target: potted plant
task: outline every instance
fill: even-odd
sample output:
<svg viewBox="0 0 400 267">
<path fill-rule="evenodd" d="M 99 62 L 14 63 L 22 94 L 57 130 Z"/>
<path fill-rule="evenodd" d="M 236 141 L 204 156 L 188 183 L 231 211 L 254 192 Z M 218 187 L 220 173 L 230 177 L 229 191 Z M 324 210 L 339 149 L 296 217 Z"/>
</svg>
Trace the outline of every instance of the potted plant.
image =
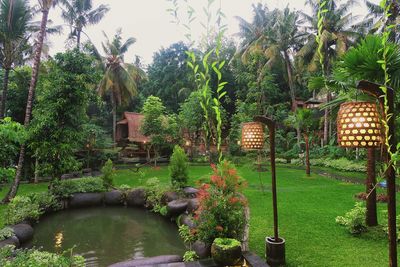
<svg viewBox="0 0 400 267">
<path fill-rule="evenodd" d="M 216 263 L 225 266 L 229 266 L 237 264 L 241 259 L 242 257 L 241 247 L 241 243 L 238 240 L 230 238 L 216 238 L 213 243 L 211 247 L 211 253 L 212 257 Z"/>
</svg>

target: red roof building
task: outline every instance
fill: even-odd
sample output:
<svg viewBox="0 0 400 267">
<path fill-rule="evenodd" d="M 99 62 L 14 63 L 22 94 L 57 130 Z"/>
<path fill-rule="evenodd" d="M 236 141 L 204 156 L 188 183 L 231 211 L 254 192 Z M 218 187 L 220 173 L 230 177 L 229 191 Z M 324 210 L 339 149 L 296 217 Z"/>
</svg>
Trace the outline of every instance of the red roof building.
<svg viewBox="0 0 400 267">
<path fill-rule="evenodd" d="M 147 143 L 151 141 L 149 137 L 142 134 L 140 130 L 144 116 L 143 114 L 132 112 L 123 112 L 123 119 L 117 122 L 116 129 L 116 141 L 119 142 L 127 139 L 131 142 L 138 143 Z"/>
</svg>

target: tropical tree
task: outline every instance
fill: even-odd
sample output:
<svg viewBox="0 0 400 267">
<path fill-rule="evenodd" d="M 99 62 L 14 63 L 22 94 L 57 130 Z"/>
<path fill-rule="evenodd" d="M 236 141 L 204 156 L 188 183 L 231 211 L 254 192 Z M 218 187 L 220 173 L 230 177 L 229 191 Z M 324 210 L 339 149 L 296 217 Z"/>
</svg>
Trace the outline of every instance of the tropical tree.
<svg viewBox="0 0 400 267">
<path fill-rule="evenodd" d="M 50 8 L 55 6 L 58 2 L 58 0 L 38 0 L 39 6 L 41 10 L 42 14 L 41 23 L 39 32 L 37 40 L 35 44 L 35 51 L 33 60 L 32 75 L 29 87 L 28 96 L 26 107 L 24 124 L 25 128 L 29 126 L 31 115 L 33 100 L 37 82 L 43 44 L 46 33 L 49 12 Z M 26 145 L 24 141 L 21 146 L 20 151 L 16 173 L 14 180 L 9 191 L 3 200 L 3 202 L 8 202 L 16 195 L 20 181 L 22 173 L 23 164 L 24 164 Z"/>
<path fill-rule="evenodd" d="M 75 151 L 79 149 L 82 141 L 84 130 L 84 124 L 88 119 L 86 112 L 89 104 L 89 99 L 90 91 L 97 85 L 99 76 L 93 71 L 92 58 L 76 50 L 56 54 L 53 60 L 46 62 L 46 74 L 40 79 L 43 79 L 39 86 L 37 102 L 33 111 L 33 118 L 29 130 L 30 135 L 29 148 L 35 151 L 35 157 L 38 161 L 37 167 L 45 173 L 53 178 L 59 178 L 64 173 L 76 170 L 82 165 L 75 157 Z"/>
<path fill-rule="evenodd" d="M 154 161 L 155 167 L 157 164 L 157 159 L 160 155 L 160 149 L 169 143 L 169 139 L 176 139 L 177 127 L 176 121 L 174 117 L 166 115 L 166 109 L 162 102 L 160 98 L 155 96 L 149 96 L 146 100 L 144 104 L 142 112 L 144 117 L 140 131 L 145 135 L 151 137 L 151 141 L 150 145 L 154 152 Z"/>
<path fill-rule="evenodd" d="M 178 111 L 180 105 L 187 95 L 183 93 L 189 88 L 193 86 L 187 74 L 186 60 L 187 56 L 185 52 L 188 51 L 188 47 L 184 43 L 180 42 L 173 44 L 167 48 L 163 48 L 154 54 L 153 58 L 153 62 L 148 68 L 148 82 L 145 83 L 142 91 L 145 96 L 156 95 L 160 97 L 167 109 L 174 112 Z"/>
<path fill-rule="evenodd" d="M 398 43 L 400 40 L 400 13 L 399 15 L 400 4 L 397 0 L 385 1 L 385 5 L 390 5 L 390 12 L 391 16 L 387 21 L 384 16 L 384 8 L 379 4 L 377 4 L 371 1 L 365 0 L 366 5 L 368 10 L 368 12 L 361 24 L 365 27 L 365 31 L 372 34 L 375 33 L 381 33 L 384 27 L 390 24 L 396 25 L 390 29 L 391 33 L 392 33 L 391 37 L 391 41 Z"/>
<path fill-rule="evenodd" d="M 26 1 L 22 0 L 2 0 L 0 4 L 0 62 L 3 69 L 4 69 L 3 86 L 2 96 L 0 106 L 0 119 L 2 119 L 5 115 L 9 78 L 10 72 L 15 62 L 19 57 L 19 54 L 26 43 L 26 35 L 31 16 L 29 7 Z"/>
<path fill-rule="evenodd" d="M 305 42 L 307 33 L 301 31 L 301 20 L 298 12 L 292 11 L 287 7 L 282 11 L 277 9 L 270 12 L 264 5 L 253 6 L 255 14 L 252 25 L 240 18 L 240 34 L 243 40 L 241 45 L 245 58 L 247 53 L 258 52 L 262 51 L 268 60 L 265 65 L 260 67 L 282 66 L 289 89 L 292 105 L 295 101 L 296 93 L 295 87 L 293 57 L 296 51 L 300 49 L 301 45 Z"/>
<path fill-rule="evenodd" d="M 343 55 L 351 44 L 361 36 L 361 26 L 358 27 L 354 22 L 356 18 L 349 12 L 350 8 L 358 1 L 352 0 L 348 0 L 340 5 L 338 0 L 327 0 L 324 9 L 327 11 L 324 13 L 322 25 L 323 29 L 320 37 L 322 45 L 323 63 L 323 73 L 328 77 L 331 73 L 331 68 L 334 60 Z M 303 65 L 307 67 L 308 71 L 313 72 L 319 71 L 319 64 L 320 60 L 317 46 L 316 37 L 318 30 L 318 20 L 319 0 L 307 0 L 305 4 L 310 6 L 312 10 L 312 14 L 308 15 L 302 12 L 301 14 L 305 21 L 308 25 L 307 30 L 312 33 L 308 37 L 308 42 L 301 48 L 297 54 L 297 58 L 299 61 L 299 65 Z M 324 116 L 324 125 L 323 144 L 326 145 L 329 139 L 330 109 L 326 108 Z M 324 86 L 322 93 L 326 94 L 326 101 L 330 102 L 332 98 L 330 90 Z"/>
<path fill-rule="evenodd" d="M 101 56 L 95 48 L 95 53 L 98 59 L 100 59 L 103 63 L 104 75 L 98 87 L 99 94 L 103 96 L 109 94 L 111 99 L 113 119 L 113 140 L 115 143 L 115 139 L 117 107 L 123 105 L 128 105 L 130 100 L 137 94 L 138 84 L 141 81 L 146 78 L 144 71 L 133 64 L 124 63 L 124 55 L 128 50 L 130 46 L 134 44 L 136 40 L 133 38 L 128 38 L 124 43 L 122 40 L 122 33 L 120 28 L 111 41 L 110 41 L 105 33 L 106 41 L 102 45 L 105 55 L 106 56 Z"/>
<path fill-rule="evenodd" d="M 304 139 L 305 147 L 305 157 L 306 169 L 306 173 L 309 177 L 310 173 L 310 134 L 315 128 L 315 122 L 318 120 L 315 120 L 313 111 L 314 110 L 301 108 L 296 110 L 293 114 L 289 115 L 287 120 L 286 121 L 287 124 L 291 126 L 301 130 Z"/>
<path fill-rule="evenodd" d="M 71 28 L 71 32 L 69 36 L 70 39 L 76 39 L 76 44 L 78 48 L 80 48 L 81 40 L 81 35 L 85 27 L 99 23 L 101 20 L 109 10 L 108 6 L 102 4 L 95 8 L 93 5 L 92 0 L 62 0 L 63 9 L 61 15 L 64 20 L 69 24 Z"/>
</svg>

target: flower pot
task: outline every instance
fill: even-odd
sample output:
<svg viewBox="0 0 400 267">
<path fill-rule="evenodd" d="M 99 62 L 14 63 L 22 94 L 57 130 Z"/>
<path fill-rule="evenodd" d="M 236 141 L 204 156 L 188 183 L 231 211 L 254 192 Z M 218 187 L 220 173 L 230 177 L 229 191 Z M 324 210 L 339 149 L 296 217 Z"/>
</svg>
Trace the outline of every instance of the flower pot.
<svg viewBox="0 0 400 267">
<path fill-rule="evenodd" d="M 285 241 L 283 238 L 279 238 L 278 241 L 275 241 L 274 237 L 266 237 L 266 253 L 267 263 L 271 266 L 280 266 L 285 264 Z"/>
<path fill-rule="evenodd" d="M 211 247 L 211 255 L 215 262 L 220 265 L 225 266 L 229 266 L 234 265 L 240 261 L 242 257 L 240 242 L 234 239 L 224 238 L 219 238 L 215 239 Z"/>
</svg>

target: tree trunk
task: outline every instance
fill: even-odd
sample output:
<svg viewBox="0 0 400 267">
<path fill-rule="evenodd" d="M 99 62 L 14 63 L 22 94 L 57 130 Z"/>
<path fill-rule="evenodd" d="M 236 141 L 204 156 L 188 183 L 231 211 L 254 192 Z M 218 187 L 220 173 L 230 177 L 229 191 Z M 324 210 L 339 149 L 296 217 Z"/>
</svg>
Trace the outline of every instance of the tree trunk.
<svg viewBox="0 0 400 267">
<path fill-rule="evenodd" d="M 306 172 L 307 176 L 310 176 L 310 166 L 309 149 L 309 138 L 308 134 L 304 134 L 305 145 L 306 159 Z"/>
<path fill-rule="evenodd" d="M 366 222 L 367 226 L 376 226 L 378 225 L 377 214 L 376 191 L 375 187 L 376 183 L 375 160 L 375 149 L 373 148 L 368 148 L 367 151 L 368 155 L 367 160 L 367 173 L 366 188 L 366 192 L 368 196 L 366 200 Z"/>
<path fill-rule="evenodd" d="M 6 105 L 8 88 L 9 78 L 10 68 L 5 68 L 4 76 L 3 81 L 3 89 L 1 102 L 0 111 L 0 119 L 2 119 L 5 117 Z"/>
<path fill-rule="evenodd" d="M 36 152 L 35 160 L 35 164 L 34 179 L 34 183 L 37 184 L 39 179 L 39 162 L 38 157 Z"/>
<path fill-rule="evenodd" d="M 81 29 L 77 29 L 77 46 L 78 50 L 80 50 L 81 36 Z"/>
<path fill-rule="evenodd" d="M 45 36 L 49 10 L 47 9 L 43 9 L 40 29 L 38 37 L 36 44 L 34 57 L 32 71 L 32 75 L 29 88 L 26 109 L 24 124 L 25 128 L 29 126 L 31 115 L 32 107 L 36 85 L 38 77 L 41 55 L 44 39 Z M 5 203 L 9 202 L 16 195 L 19 185 L 21 177 L 25 156 L 25 149 L 26 145 L 24 142 L 21 146 L 20 151 L 16 173 L 13 183 L 8 193 L 4 198 L 2 202 Z"/>
<path fill-rule="evenodd" d="M 115 148 L 116 144 L 116 108 L 114 104 L 113 105 L 112 112 L 113 120 L 113 124 L 112 122 L 113 128 L 112 132 L 113 136 L 113 145 Z"/>
<path fill-rule="evenodd" d="M 328 144 L 329 138 L 329 124 L 330 120 L 329 119 L 330 113 L 329 108 L 326 108 L 324 112 L 324 127 L 323 140 L 323 144 L 324 146 Z M 326 99 L 326 103 L 329 103 L 331 100 L 331 95 L 328 91 Z"/>
<path fill-rule="evenodd" d="M 292 70 L 289 56 L 286 51 L 284 51 L 284 55 L 286 68 L 288 77 L 288 82 L 290 93 L 290 95 L 292 103 L 292 107 L 294 107 L 295 101 L 295 92 L 293 80 Z"/>
</svg>

